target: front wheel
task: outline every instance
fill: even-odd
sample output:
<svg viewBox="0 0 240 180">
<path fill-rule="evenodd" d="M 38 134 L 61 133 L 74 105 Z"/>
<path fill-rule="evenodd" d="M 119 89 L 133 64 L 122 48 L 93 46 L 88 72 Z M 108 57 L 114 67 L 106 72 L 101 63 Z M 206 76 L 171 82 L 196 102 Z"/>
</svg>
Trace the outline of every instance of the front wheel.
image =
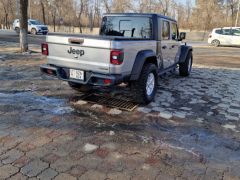
<svg viewBox="0 0 240 180">
<path fill-rule="evenodd" d="M 179 66 L 179 72 L 180 76 L 189 76 L 191 72 L 192 68 L 192 64 L 193 60 L 192 51 L 189 51 L 185 61 L 184 63 L 180 63 Z"/>
<path fill-rule="evenodd" d="M 210 43 L 215 47 L 218 47 L 220 45 L 220 41 L 218 40 L 214 40 Z"/>
<path fill-rule="evenodd" d="M 157 69 L 156 65 L 149 63 L 144 65 L 140 76 L 138 80 L 136 81 L 131 82 L 131 90 L 132 90 L 135 101 L 142 104 L 146 104 L 150 103 L 154 99 L 157 89 L 157 84 L 158 78 Z"/>
<path fill-rule="evenodd" d="M 32 28 L 34 29 L 31 29 L 31 34 L 36 35 L 37 33 L 36 29 Z"/>
</svg>

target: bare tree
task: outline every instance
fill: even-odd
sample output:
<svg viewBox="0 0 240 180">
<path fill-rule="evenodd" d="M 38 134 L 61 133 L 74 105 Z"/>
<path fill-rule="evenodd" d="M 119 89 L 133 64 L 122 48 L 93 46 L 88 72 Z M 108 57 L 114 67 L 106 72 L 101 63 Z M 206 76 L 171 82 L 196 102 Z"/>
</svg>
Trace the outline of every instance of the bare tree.
<svg viewBox="0 0 240 180">
<path fill-rule="evenodd" d="M 50 12 L 52 19 L 52 23 L 54 27 L 54 33 L 56 30 L 56 19 L 58 10 L 56 5 L 56 1 L 55 0 L 51 0 L 50 2 L 49 0 L 49 6 Z"/>
<path fill-rule="evenodd" d="M 231 11 L 231 26 L 233 26 L 234 20 L 234 0 L 229 0 L 229 4 Z"/>
<path fill-rule="evenodd" d="M 236 18 L 235 27 L 237 27 L 239 15 L 240 7 L 240 0 L 239 0 L 238 5 L 237 14 Z"/>
<path fill-rule="evenodd" d="M 4 25 L 7 29 L 8 27 L 8 13 L 7 8 L 6 1 L 2 0 L 0 2 L 1 2 L 4 12 L 5 16 L 4 17 Z"/>
<path fill-rule="evenodd" d="M 78 16 L 78 23 L 80 31 L 81 34 L 82 32 L 82 16 L 84 12 L 85 5 L 85 1 L 84 0 L 80 0 L 80 4 L 79 7 L 80 5 Z"/>
<path fill-rule="evenodd" d="M 94 8 L 93 23 L 97 26 L 99 26 L 100 22 L 100 1 L 99 0 L 95 0 L 94 4 Z"/>
<path fill-rule="evenodd" d="M 13 8 L 14 10 L 13 0 L 0 0 L 0 12 L 2 7 L 2 13 L 0 13 L 0 16 L 4 17 L 3 18 L 3 20 L 5 28 L 9 29 L 10 27 L 10 23 L 8 23 L 12 21 L 11 20 L 13 17 L 14 12 Z"/>
<path fill-rule="evenodd" d="M 162 11 L 163 15 L 169 15 L 169 9 L 171 6 L 170 7 L 171 1 L 172 0 L 159 0 L 160 7 Z"/>
<path fill-rule="evenodd" d="M 28 50 L 28 36 L 27 38 L 28 30 L 28 0 L 20 0 L 20 44 L 21 52 L 27 52 Z"/>
<path fill-rule="evenodd" d="M 41 0 L 40 2 L 42 13 L 43 23 L 46 24 L 45 11 L 45 4 L 46 4 L 44 0 Z"/>
<path fill-rule="evenodd" d="M 111 2 L 108 0 L 103 0 L 103 5 L 106 13 L 111 13 L 111 7 L 112 9 L 111 5 Z"/>
</svg>

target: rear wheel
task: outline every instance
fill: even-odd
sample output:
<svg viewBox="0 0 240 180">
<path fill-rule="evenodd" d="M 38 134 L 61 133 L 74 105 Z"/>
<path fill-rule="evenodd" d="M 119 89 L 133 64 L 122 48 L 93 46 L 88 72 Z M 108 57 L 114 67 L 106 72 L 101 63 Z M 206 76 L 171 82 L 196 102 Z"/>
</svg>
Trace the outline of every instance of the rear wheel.
<svg viewBox="0 0 240 180">
<path fill-rule="evenodd" d="M 68 82 L 69 86 L 73 89 L 77 91 L 87 93 L 85 92 L 90 92 L 92 89 L 92 87 L 88 85 L 85 85 L 77 83 L 72 82 Z"/>
<path fill-rule="evenodd" d="M 138 80 L 136 81 L 131 82 L 131 90 L 132 90 L 135 101 L 142 104 L 147 104 L 151 102 L 154 98 L 157 90 L 157 84 L 158 78 L 157 69 L 156 65 L 149 63 L 144 65 L 140 76 Z"/>
<path fill-rule="evenodd" d="M 179 66 L 179 72 L 180 76 L 189 76 L 191 72 L 192 68 L 192 64 L 193 60 L 192 51 L 189 51 L 185 61 L 184 63 L 180 63 Z"/>
<path fill-rule="evenodd" d="M 210 43 L 214 46 L 217 47 L 220 45 L 220 41 L 218 40 L 214 40 Z"/>
</svg>

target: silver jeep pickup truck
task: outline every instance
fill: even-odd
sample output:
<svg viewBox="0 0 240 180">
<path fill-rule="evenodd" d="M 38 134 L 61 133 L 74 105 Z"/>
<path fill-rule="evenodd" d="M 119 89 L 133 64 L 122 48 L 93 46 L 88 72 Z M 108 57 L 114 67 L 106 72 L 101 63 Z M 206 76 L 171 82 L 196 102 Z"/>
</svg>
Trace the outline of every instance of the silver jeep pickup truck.
<svg viewBox="0 0 240 180">
<path fill-rule="evenodd" d="M 189 76 L 192 66 L 192 47 L 186 45 L 182 45 L 181 41 L 185 38 L 186 33 L 179 33 L 177 23 L 174 19 L 157 14 L 147 14 L 125 13 L 123 14 L 106 14 L 103 16 L 99 34 L 98 36 L 76 34 L 74 35 L 70 34 L 48 35 L 46 39 L 46 43 L 42 44 L 42 53 L 47 56 L 48 61 L 46 65 L 41 65 L 40 69 L 42 72 L 68 82 L 71 87 L 80 91 L 86 91 L 95 87 L 112 86 L 122 83 L 129 83 L 134 97 L 137 102 L 146 104 L 153 100 L 157 90 L 158 76 L 174 69 L 179 65 L 179 72 L 181 76 Z"/>
</svg>

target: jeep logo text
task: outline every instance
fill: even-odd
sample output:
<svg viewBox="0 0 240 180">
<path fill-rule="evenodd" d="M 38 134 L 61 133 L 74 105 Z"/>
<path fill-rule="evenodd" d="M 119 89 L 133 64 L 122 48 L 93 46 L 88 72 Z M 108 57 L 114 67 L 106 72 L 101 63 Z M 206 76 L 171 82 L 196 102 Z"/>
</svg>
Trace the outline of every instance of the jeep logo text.
<svg viewBox="0 0 240 180">
<path fill-rule="evenodd" d="M 75 54 L 81 56 L 85 55 L 84 54 L 84 50 L 73 49 L 71 46 L 70 48 L 67 52 L 70 54 Z"/>
</svg>

